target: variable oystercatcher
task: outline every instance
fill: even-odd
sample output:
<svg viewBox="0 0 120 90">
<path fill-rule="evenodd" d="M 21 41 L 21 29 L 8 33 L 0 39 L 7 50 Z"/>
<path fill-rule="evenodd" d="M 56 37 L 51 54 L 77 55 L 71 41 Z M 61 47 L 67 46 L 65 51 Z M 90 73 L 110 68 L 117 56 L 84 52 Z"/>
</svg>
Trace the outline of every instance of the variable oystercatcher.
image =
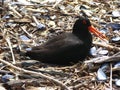
<svg viewBox="0 0 120 90">
<path fill-rule="evenodd" d="M 82 17 L 81 17 L 77 20 L 76 20 L 75 24 L 74 24 L 72 33 L 68 33 L 62 34 L 52 38 L 52 39 L 49 40 L 45 43 L 39 46 L 32 47 L 32 50 L 26 52 L 26 55 L 30 57 L 32 59 L 38 60 L 42 62 L 54 64 L 63 65 L 70 65 L 71 62 L 75 63 L 81 60 L 81 61 L 85 59 L 85 58 L 88 54 L 92 44 L 92 36 L 90 32 L 91 32 L 98 36 L 99 38 L 103 39 L 106 37 L 103 35 L 92 26 L 91 25 L 91 24 L 88 18 Z"/>
</svg>

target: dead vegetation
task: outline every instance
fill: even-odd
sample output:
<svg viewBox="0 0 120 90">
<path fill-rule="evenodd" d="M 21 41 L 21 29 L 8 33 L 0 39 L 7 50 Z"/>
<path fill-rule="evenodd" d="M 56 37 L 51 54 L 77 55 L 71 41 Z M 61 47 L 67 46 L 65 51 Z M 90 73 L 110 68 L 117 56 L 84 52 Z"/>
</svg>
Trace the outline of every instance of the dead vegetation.
<svg viewBox="0 0 120 90">
<path fill-rule="evenodd" d="M 0 23 L 0 73 L 1 77 L 0 81 L 2 90 L 5 90 L 4 87 L 8 90 L 109 90 L 119 90 L 119 86 L 120 86 L 119 82 L 116 81 L 120 79 L 120 69 L 119 71 L 120 65 L 115 68 L 116 63 L 119 63 L 120 57 L 120 1 L 118 0 L 60 0 L 5 0 L 0 0 L 0 16 L 1 14 Z M 91 20 L 92 24 L 102 32 L 106 34 L 109 42 L 100 41 L 99 39 L 94 36 L 93 47 L 97 50 L 93 51 L 93 57 L 88 56 L 84 62 L 77 63 L 77 64 L 72 66 L 60 67 L 56 65 L 50 65 L 39 62 L 34 60 L 29 60 L 31 59 L 20 54 L 21 51 L 25 51 L 29 47 L 40 45 L 53 36 L 67 32 L 71 32 L 72 26 L 74 22 L 80 15 L 86 16 Z M 105 63 L 107 63 L 107 69 L 103 70 L 105 72 L 101 72 L 107 77 L 104 80 L 98 79 L 98 69 Z"/>
</svg>

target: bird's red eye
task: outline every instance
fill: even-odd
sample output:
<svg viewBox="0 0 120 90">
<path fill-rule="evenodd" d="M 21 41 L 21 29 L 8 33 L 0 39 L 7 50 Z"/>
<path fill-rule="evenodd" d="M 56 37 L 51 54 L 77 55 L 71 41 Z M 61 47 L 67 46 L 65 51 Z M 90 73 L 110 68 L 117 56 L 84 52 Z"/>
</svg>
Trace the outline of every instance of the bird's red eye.
<svg viewBox="0 0 120 90">
<path fill-rule="evenodd" d="M 84 21 L 81 23 L 86 24 L 86 20 L 82 20 Z"/>
</svg>

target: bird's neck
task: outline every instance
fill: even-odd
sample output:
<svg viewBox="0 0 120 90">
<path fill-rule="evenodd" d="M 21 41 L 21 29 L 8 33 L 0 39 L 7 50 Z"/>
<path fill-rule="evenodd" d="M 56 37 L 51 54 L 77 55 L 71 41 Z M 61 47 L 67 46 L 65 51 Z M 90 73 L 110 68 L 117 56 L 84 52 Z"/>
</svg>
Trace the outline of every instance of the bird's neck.
<svg viewBox="0 0 120 90">
<path fill-rule="evenodd" d="M 85 28 L 81 29 L 74 29 L 72 33 L 77 36 L 79 37 L 83 37 L 84 38 L 88 36 L 89 34 L 90 36 L 90 32 Z"/>
<path fill-rule="evenodd" d="M 89 49 L 90 48 L 92 43 L 92 35 L 91 34 L 88 30 L 82 29 L 85 30 L 80 32 L 80 30 L 73 30 L 73 32 L 71 32 L 79 38 L 79 39 L 84 41 L 85 43 L 86 41 L 86 47 L 87 45 Z"/>
<path fill-rule="evenodd" d="M 77 36 L 79 38 L 84 40 L 88 40 L 91 35 L 88 31 L 86 34 L 82 33 L 77 32 L 79 33 L 74 33 L 73 31 L 73 34 Z"/>
</svg>

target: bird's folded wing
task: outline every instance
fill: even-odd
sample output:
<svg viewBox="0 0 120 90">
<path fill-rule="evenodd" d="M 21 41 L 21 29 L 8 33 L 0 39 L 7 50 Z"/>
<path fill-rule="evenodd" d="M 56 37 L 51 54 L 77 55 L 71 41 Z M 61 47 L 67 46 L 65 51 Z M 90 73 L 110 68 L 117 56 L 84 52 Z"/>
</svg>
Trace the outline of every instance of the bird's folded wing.
<svg viewBox="0 0 120 90">
<path fill-rule="evenodd" d="M 69 33 L 65 34 L 63 34 L 55 37 L 49 40 L 45 43 L 40 46 L 36 46 L 31 48 L 33 49 L 29 52 L 40 52 L 43 53 L 41 52 L 50 53 L 60 52 L 70 49 L 74 49 L 74 48 L 83 46 L 84 43 L 77 37 L 73 34 Z"/>
</svg>

